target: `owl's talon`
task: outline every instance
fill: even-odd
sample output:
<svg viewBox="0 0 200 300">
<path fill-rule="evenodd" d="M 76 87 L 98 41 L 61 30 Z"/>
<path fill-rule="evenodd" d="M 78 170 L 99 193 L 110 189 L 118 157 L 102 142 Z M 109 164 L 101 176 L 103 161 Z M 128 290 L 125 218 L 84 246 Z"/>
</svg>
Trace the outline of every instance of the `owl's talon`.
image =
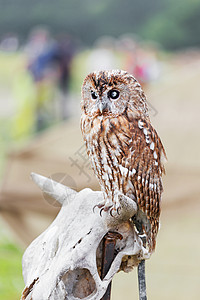
<svg viewBox="0 0 200 300">
<path fill-rule="evenodd" d="M 104 211 L 104 207 L 100 209 L 100 215 L 102 218 L 102 211 Z"/>
<path fill-rule="evenodd" d="M 114 217 L 113 213 L 113 209 L 115 212 L 115 208 L 113 208 L 110 210 L 110 214 L 113 218 Z"/>
<path fill-rule="evenodd" d="M 121 208 L 120 203 L 115 203 L 113 206 L 113 203 L 107 201 L 108 202 L 104 201 L 101 202 L 97 204 L 93 207 L 93 213 L 95 209 L 97 206 L 100 210 L 100 214 L 101 218 L 102 216 L 103 211 L 108 212 L 109 210 L 109 214 L 113 217 L 115 217 L 117 212 L 117 215 L 120 215 L 120 212 Z"/>
<path fill-rule="evenodd" d="M 110 215 L 113 217 L 114 217 L 112 213 L 113 209 L 113 207 L 110 211 Z"/>
<path fill-rule="evenodd" d="M 121 207 L 118 207 L 117 210 L 117 214 L 120 215 L 120 213 Z"/>
<path fill-rule="evenodd" d="M 102 207 L 100 211 L 100 216 L 102 216 L 102 211 L 106 211 L 105 212 L 109 211 L 109 209 L 114 205 L 109 205 L 111 206 L 102 206 L 104 207 L 100 206 Z M 112 210 L 112 209 L 111 208 L 111 210 Z"/>
<path fill-rule="evenodd" d="M 96 204 L 93 208 L 93 214 L 95 209 L 95 208 L 99 206 L 97 205 Z"/>
<path fill-rule="evenodd" d="M 99 209 L 104 208 L 105 204 L 105 202 L 101 202 L 97 204 L 93 207 L 93 212 L 95 212 L 95 208 L 98 207 Z"/>
</svg>

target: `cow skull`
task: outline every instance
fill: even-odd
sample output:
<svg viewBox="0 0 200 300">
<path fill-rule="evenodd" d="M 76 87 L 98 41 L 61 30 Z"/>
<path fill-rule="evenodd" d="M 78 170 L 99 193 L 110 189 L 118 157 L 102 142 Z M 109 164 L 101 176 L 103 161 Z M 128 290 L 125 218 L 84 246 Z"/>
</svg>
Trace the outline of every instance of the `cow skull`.
<svg viewBox="0 0 200 300">
<path fill-rule="evenodd" d="M 107 212 L 103 212 L 101 216 L 96 205 L 103 200 L 102 192 L 92 190 L 87 188 L 79 192 L 77 192 L 63 185 L 45 177 L 33 173 L 32 178 L 44 193 L 48 194 L 61 203 L 62 206 L 58 215 L 52 223 L 40 236 L 36 238 L 26 250 L 23 257 L 23 275 L 26 287 L 23 292 L 21 299 L 31 300 L 43 300 L 64 299 L 71 300 L 84 299 L 90 300 L 101 299 L 105 292 L 115 273 L 121 270 L 128 272 L 135 266 L 137 266 L 141 259 L 145 259 L 149 257 L 148 251 L 144 248 L 141 240 L 137 235 L 135 231 L 134 226 L 130 219 L 137 211 L 137 206 L 135 202 L 127 197 L 121 195 L 120 202 L 122 208 L 119 215 L 116 213 L 113 217 Z M 123 236 L 123 240 L 117 240 L 115 248 L 117 254 L 114 259 L 108 272 L 103 279 L 100 279 L 102 251 L 102 239 L 109 231 L 113 231 L 117 232 Z"/>
</svg>

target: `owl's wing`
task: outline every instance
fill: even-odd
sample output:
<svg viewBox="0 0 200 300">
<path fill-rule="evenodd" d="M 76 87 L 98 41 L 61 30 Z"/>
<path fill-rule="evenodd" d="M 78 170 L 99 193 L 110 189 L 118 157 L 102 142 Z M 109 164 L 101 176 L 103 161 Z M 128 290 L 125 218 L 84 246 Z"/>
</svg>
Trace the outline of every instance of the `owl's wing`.
<svg viewBox="0 0 200 300">
<path fill-rule="evenodd" d="M 147 217 L 151 225 L 151 235 L 150 237 L 153 250 L 155 247 L 155 240 L 157 233 L 159 224 L 160 208 L 161 194 L 163 190 L 161 175 L 165 172 L 163 162 L 166 157 L 165 151 L 161 141 L 156 131 L 148 121 L 140 119 L 134 119 L 129 124 L 129 131 L 130 137 L 126 158 L 123 162 L 123 166 L 129 170 L 129 178 L 134 188 L 134 192 L 139 208 Z"/>
</svg>

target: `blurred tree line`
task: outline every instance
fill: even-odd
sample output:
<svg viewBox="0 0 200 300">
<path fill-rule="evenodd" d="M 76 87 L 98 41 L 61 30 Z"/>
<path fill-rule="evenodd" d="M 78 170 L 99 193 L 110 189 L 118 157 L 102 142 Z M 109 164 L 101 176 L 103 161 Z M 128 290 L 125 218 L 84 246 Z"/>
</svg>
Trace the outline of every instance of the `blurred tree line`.
<svg viewBox="0 0 200 300">
<path fill-rule="evenodd" d="M 0 37 L 4 37 L 6 33 L 16 33 L 22 42 L 26 39 L 28 34 L 33 27 L 39 24 L 46 25 L 50 30 L 54 34 L 66 32 L 76 37 L 88 45 L 91 45 L 99 36 L 108 35 L 118 36 L 124 33 L 134 33 L 144 38 L 155 40 L 160 43 L 167 49 L 177 49 L 183 47 L 196 46 L 200 46 L 200 1 L 198 0 L 102 0 L 10 0 L 0 0 Z"/>
</svg>

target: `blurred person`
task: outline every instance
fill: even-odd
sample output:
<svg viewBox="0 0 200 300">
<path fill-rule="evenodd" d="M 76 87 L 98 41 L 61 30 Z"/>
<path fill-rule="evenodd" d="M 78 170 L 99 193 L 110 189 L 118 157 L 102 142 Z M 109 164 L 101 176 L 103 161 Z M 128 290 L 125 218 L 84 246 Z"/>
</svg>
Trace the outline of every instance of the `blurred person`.
<svg viewBox="0 0 200 300">
<path fill-rule="evenodd" d="M 54 109 L 52 109 L 53 100 L 55 91 L 55 77 L 57 76 L 57 72 L 52 63 L 52 58 L 57 50 L 57 45 L 55 40 L 51 38 L 50 34 L 46 29 L 42 28 L 38 28 L 31 33 L 28 43 L 25 48 L 25 51 L 28 56 L 28 64 L 27 68 L 33 80 L 35 88 L 35 111 L 36 125 L 35 127 L 36 131 L 39 131 L 50 125 L 55 117 L 54 114 Z"/>
<path fill-rule="evenodd" d="M 46 28 L 42 26 L 38 26 L 31 31 L 26 44 L 24 47 L 24 52 L 28 58 L 30 64 L 42 53 L 46 51 L 50 44 L 54 42 L 54 41 L 51 37 L 49 32 Z"/>
<path fill-rule="evenodd" d="M 13 139 L 26 139 L 36 132 L 50 125 L 52 122 L 54 112 L 51 101 L 53 97 L 55 90 L 54 84 L 50 77 L 47 79 L 48 70 L 44 66 L 48 60 L 47 58 L 43 57 L 43 54 L 51 52 L 56 42 L 51 38 L 49 33 L 46 29 L 38 27 L 31 32 L 27 43 L 24 47 L 23 56 L 23 63 L 17 71 L 17 73 L 14 77 L 14 85 L 13 89 L 16 102 L 16 114 L 13 119 L 12 133 Z M 49 111 L 52 110 L 52 113 Z"/>
<path fill-rule="evenodd" d="M 47 45 L 45 47 L 43 46 L 39 53 L 35 58 L 31 60 L 28 66 L 28 69 L 35 83 L 37 92 L 37 97 L 36 101 L 37 105 L 37 130 L 43 129 L 48 124 L 47 115 L 45 116 L 46 106 L 52 107 L 53 109 L 47 113 L 53 118 L 57 117 L 52 115 L 57 105 L 58 107 L 58 119 L 66 119 L 69 115 L 66 104 L 67 100 L 67 93 L 69 88 L 70 72 L 71 62 L 75 52 L 75 45 L 72 40 L 68 35 L 60 37 L 56 40 L 49 42 L 46 40 Z M 60 102 L 58 106 L 57 103 L 53 103 L 54 98 L 57 87 L 60 89 L 61 93 Z M 52 91 L 51 96 L 46 90 L 47 88 Z"/>
<path fill-rule="evenodd" d="M 57 55 L 56 53 L 54 59 L 57 65 L 59 74 L 58 79 L 58 85 L 61 92 L 60 103 L 60 113 L 62 120 L 66 119 L 69 115 L 69 110 L 67 106 L 67 104 L 70 85 L 72 62 L 74 57 L 77 52 L 78 45 L 77 45 L 76 41 L 72 39 L 69 35 L 63 35 L 58 37 L 57 42 L 58 40 L 58 44 Z"/>
</svg>

